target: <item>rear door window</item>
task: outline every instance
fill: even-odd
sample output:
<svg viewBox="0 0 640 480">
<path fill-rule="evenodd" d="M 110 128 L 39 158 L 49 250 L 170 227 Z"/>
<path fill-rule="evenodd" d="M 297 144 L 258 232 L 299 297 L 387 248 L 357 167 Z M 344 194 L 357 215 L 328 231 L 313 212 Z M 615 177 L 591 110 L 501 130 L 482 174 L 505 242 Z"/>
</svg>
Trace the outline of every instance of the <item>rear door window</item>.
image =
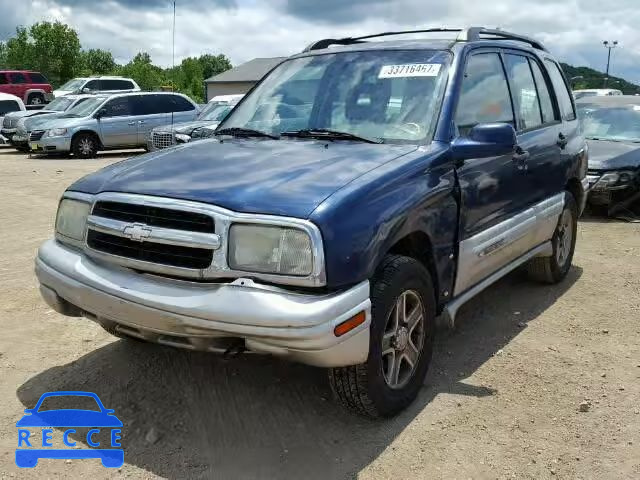
<svg viewBox="0 0 640 480">
<path fill-rule="evenodd" d="M 133 85 L 130 81 L 117 79 L 103 79 L 101 82 L 101 89 L 109 91 L 112 90 L 129 90 L 133 89 Z"/>
<path fill-rule="evenodd" d="M 542 117 L 536 87 L 531 69 L 528 61 L 525 56 L 510 54 L 506 54 L 505 58 L 508 77 L 511 85 L 517 122 L 519 131 L 539 127 L 542 123 Z"/>
<path fill-rule="evenodd" d="M 21 110 L 20 106 L 17 101 L 9 100 L 2 100 L 4 101 L 0 101 L 0 116 L 3 116 L 8 113 Z"/>
<path fill-rule="evenodd" d="M 161 109 L 161 105 L 158 103 L 154 97 L 158 97 L 160 95 L 135 95 L 127 97 L 130 99 L 132 106 L 132 114 L 137 116 L 144 115 L 150 115 L 159 113 L 163 113 Z"/>
<path fill-rule="evenodd" d="M 25 75 L 19 72 L 12 72 L 10 75 L 10 82 L 13 84 L 25 84 L 27 83 L 27 79 Z"/>
<path fill-rule="evenodd" d="M 534 77 L 538 94 L 538 98 L 540 103 L 543 123 L 552 123 L 560 118 L 556 116 L 553 104 L 552 98 L 550 94 L 548 84 L 537 61 L 530 58 L 529 61 Z"/>
<path fill-rule="evenodd" d="M 455 122 L 461 135 L 466 135 L 476 124 L 497 122 L 510 124 L 515 126 L 513 110 L 507 81 L 500 56 L 496 53 L 479 53 L 468 58 L 463 79 L 461 92 L 455 118 Z"/>
<path fill-rule="evenodd" d="M 551 60 L 546 59 L 545 64 L 554 88 L 558 102 L 561 114 L 563 119 L 569 121 L 576 119 L 576 114 L 571 96 L 563 74 L 558 64 Z"/>
</svg>

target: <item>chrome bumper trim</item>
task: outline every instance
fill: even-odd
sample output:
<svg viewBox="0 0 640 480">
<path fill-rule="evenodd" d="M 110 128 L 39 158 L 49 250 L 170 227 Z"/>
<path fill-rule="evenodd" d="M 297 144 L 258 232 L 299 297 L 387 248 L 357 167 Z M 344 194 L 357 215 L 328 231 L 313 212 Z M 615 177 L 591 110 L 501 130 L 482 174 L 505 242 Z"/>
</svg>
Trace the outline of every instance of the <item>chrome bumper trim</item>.
<svg viewBox="0 0 640 480">
<path fill-rule="evenodd" d="M 43 289 L 45 301 L 58 312 L 69 315 L 69 309 L 64 309 L 65 302 L 82 310 L 88 318 L 101 322 L 113 322 L 145 332 L 190 339 L 191 346 L 208 339 L 231 338 L 244 339 L 246 348 L 252 351 L 279 355 L 303 363 L 327 367 L 352 365 L 365 362 L 368 355 L 371 306 L 368 280 L 345 291 L 321 295 L 295 293 L 278 287 L 258 285 L 247 278 L 224 284 L 208 284 L 177 280 L 136 273 L 129 270 L 97 263 L 81 253 L 66 247 L 51 239 L 40 247 L 36 261 L 36 273 Z M 366 322 L 342 337 L 336 338 L 332 330 L 339 324 L 362 311 L 366 313 Z"/>
</svg>

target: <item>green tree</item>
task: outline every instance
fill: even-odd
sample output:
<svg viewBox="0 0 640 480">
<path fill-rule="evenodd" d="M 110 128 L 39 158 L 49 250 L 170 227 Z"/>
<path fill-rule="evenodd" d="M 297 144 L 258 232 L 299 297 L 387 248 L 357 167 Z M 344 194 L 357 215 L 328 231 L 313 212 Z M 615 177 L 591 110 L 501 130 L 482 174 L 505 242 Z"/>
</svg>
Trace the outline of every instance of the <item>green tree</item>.
<svg viewBox="0 0 640 480">
<path fill-rule="evenodd" d="M 230 61 L 225 55 L 221 54 L 217 55 L 205 54 L 197 58 L 197 60 L 200 64 L 202 69 L 204 79 L 206 79 L 223 72 L 232 68 L 232 65 Z"/>
<path fill-rule="evenodd" d="M 34 23 L 30 28 L 18 27 L 15 36 L 7 41 L 6 48 L 6 60 L 9 67 L 19 69 L 31 69 L 39 71 L 47 76 L 51 82 L 57 85 L 73 77 L 75 73 L 77 61 L 80 51 L 80 43 L 76 32 L 68 26 L 58 21 L 54 22 L 45 22 Z"/>
<path fill-rule="evenodd" d="M 158 90 L 166 83 L 166 79 L 162 69 L 152 64 L 149 54 L 145 52 L 140 52 L 127 64 L 117 69 L 116 73 L 120 75 L 134 79 L 143 90 Z"/>
<path fill-rule="evenodd" d="M 105 75 L 113 72 L 117 66 L 115 61 L 111 52 L 100 49 L 89 49 L 91 50 L 81 52 L 81 61 L 83 73 L 86 72 L 87 75 L 96 74 Z"/>
<path fill-rule="evenodd" d="M 180 66 L 174 74 L 177 74 L 176 82 L 178 91 L 187 95 L 198 102 L 201 102 L 203 98 L 204 80 L 203 70 L 201 64 L 197 58 L 190 57 L 185 59 L 181 62 Z"/>
</svg>

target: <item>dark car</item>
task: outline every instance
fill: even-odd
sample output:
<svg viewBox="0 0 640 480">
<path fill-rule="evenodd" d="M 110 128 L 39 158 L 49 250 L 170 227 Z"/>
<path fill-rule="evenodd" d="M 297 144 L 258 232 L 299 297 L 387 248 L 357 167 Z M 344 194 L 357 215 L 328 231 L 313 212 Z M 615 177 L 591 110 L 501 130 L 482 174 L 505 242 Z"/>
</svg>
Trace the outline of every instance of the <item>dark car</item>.
<svg viewBox="0 0 640 480">
<path fill-rule="evenodd" d="M 587 156 L 572 96 L 559 64 L 538 41 L 504 31 L 473 28 L 464 30 L 430 29 L 421 33 L 454 38 L 368 41 L 401 33 L 321 40 L 279 64 L 248 93 L 216 130 L 214 138 L 140 156 L 108 166 L 73 183 L 64 194 L 58 209 L 55 238 L 41 245 L 35 264 L 43 298 L 55 311 L 71 316 L 87 316 L 114 334 L 192 349 L 238 353 L 248 350 L 328 368 L 330 382 L 337 397 L 352 410 L 372 417 L 396 414 L 418 395 L 430 364 L 437 315 L 452 325 L 459 307 L 512 270 L 526 264 L 532 278 L 551 285 L 563 281 L 571 266 L 577 235 L 577 221 L 586 200 Z"/>
<path fill-rule="evenodd" d="M 629 213 L 635 215 L 634 211 L 640 203 L 640 96 L 602 96 L 583 98 L 577 101 L 579 115 L 589 149 L 589 165 L 588 176 L 590 187 L 588 202 L 598 209 L 604 209 L 610 216 Z"/>
</svg>

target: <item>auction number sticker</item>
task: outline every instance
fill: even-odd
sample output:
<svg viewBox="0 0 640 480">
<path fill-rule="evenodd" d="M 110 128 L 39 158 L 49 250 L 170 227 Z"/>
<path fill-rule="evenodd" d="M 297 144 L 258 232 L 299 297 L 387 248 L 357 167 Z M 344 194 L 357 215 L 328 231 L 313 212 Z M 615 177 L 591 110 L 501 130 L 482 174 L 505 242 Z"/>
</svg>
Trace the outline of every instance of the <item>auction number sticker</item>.
<svg viewBox="0 0 640 480">
<path fill-rule="evenodd" d="M 379 72 L 378 78 L 390 78 L 413 77 L 423 77 L 438 76 L 442 64 L 405 64 L 403 65 L 384 65 Z"/>
</svg>

